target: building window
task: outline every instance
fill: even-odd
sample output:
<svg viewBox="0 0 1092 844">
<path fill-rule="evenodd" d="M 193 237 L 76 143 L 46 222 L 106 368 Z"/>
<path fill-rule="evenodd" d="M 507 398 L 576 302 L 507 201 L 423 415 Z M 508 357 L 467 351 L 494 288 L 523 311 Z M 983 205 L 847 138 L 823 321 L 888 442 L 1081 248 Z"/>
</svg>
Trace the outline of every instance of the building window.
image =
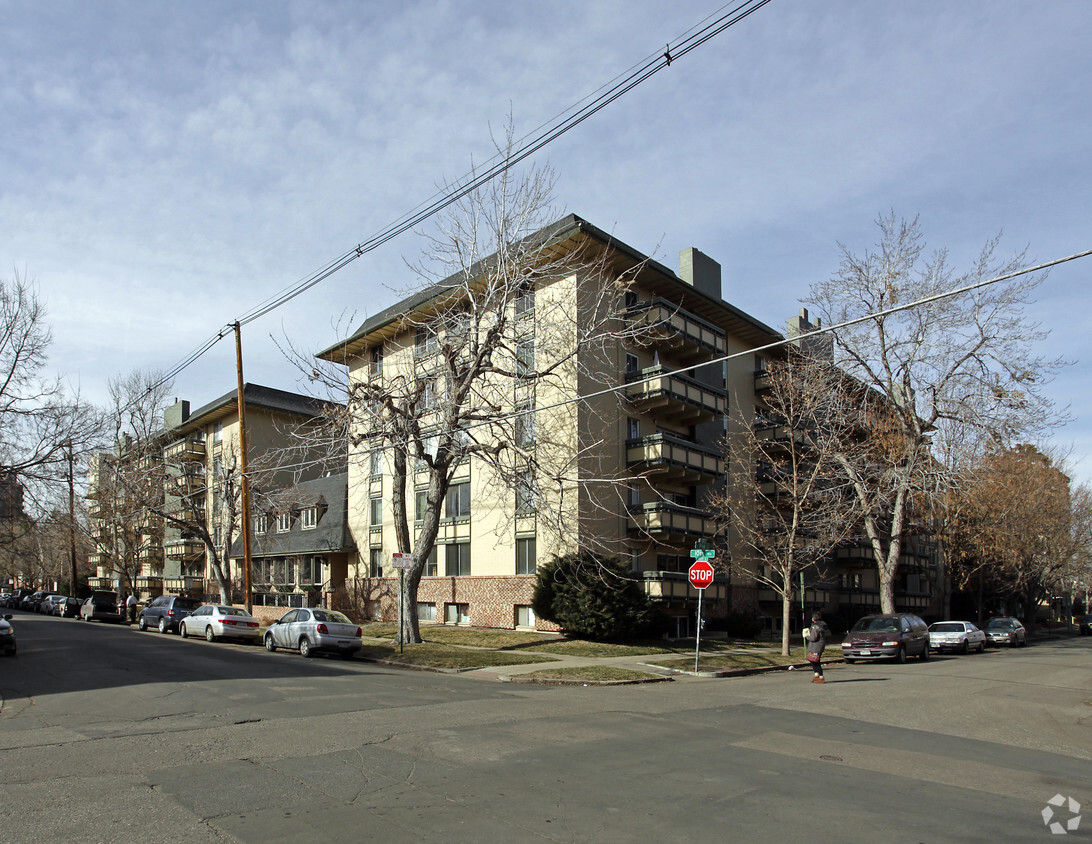
<svg viewBox="0 0 1092 844">
<path fill-rule="evenodd" d="M 417 616 L 419 621 L 428 622 L 435 622 L 436 618 L 436 605 L 432 603 L 417 602 Z"/>
<path fill-rule="evenodd" d="M 632 440 L 636 440 L 640 438 L 640 420 L 631 417 L 627 419 L 627 439 Z"/>
<path fill-rule="evenodd" d="M 369 475 L 374 478 L 382 475 L 382 450 L 377 448 L 369 451 Z"/>
<path fill-rule="evenodd" d="M 637 291 L 631 290 L 626 290 L 624 298 L 624 302 L 626 309 L 636 308 L 638 305 L 640 300 Z"/>
<path fill-rule="evenodd" d="M 415 350 L 418 357 L 426 356 L 436 352 L 438 343 L 437 337 L 434 331 L 430 328 L 422 326 L 416 329 L 415 344 Z"/>
<path fill-rule="evenodd" d="M 517 605 L 515 608 L 515 625 L 518 627 L 534 628 L 536 621 L 534 613 L 530 606 L 522 605 Z"/>
<path fill-rule="evenodd" d="M 302 509 L 301 513 L 301 529 L 312 529 L 316 527 L 317 523 L 317 507 L 310 507 Z"/>
<path fill-rule="evenodd" d="M 383 371 L 383 350 L 381 346 L 376 346 L 371 349 L 369 366 L 370 374 L 375 375 L 381 375 Z"/>
<path fill-rule="evenodd" d="M 323 570 L 326 558 L 319 556 L 303 558 L 300 565 L 299 578 L 300 585 L 320 585 L 323 581 Z"/>
<path fill-rule="evenodd" d="M 529 281 L 521 283 L 514 302 L 514 306 L 516 317 L 534 310 L 535 304 L 535 290 L 533 281 Z"/>
<path fill-rule="evenodd" d="M 529 471 L 518 479 L 515 488 L 515 508 L 517 514 L 530 514 L 535 512 L 537 508 L 537 486 L 534 476 Z"/>
<path fill-rule="evenodd" d="M 269 521 L 268 516 L 263 514 L 256 517 L 254 531 L 256 533 L 264 533 L 268 531 L 269 525 Z"/>
<path fill-rule="evenodd" d="M 632 508 L 639 507 L 641 504 L 641 492 L 639 484 L 635 482 L 631 482 L 627 488 L 627 505 Z"/>
<path fill-rule="evenodd" d="M 515 373 L 517 377 L 525 378 L 533 375 L 535 368 L 535 342 L 533 338 L 519 340 L 517 347 L 516 354 L 516 368 Z"/>
<path fill-rule="evenodd" d="M 438 568 L 437 564 L 438 554 L 438 550 L 435 544 L 426 561 L 422 571 L 422 576 L 437 576 Z"/>
<path fill-rule="evenodd" d="M 380 548 L 371 548 L 369 551 L 369 577 L 374 578 L 379 578 L 383 577 L 383 550 Z"/>
<path fill-rule="evenodd" d="M 369 499 L 369 525 L 372 527 L 377 527 L 382 525 L 382 497 L 374 497 Z"/>
<path fill-rule="evenodd" d="M 214 547 L 218 549 L 221 547 L 223 540 L 223 533 L 221 525 L 218 524 L 214 526 L 212 541 Z"/>
<path fill-rule="evenodd" d="M 290 532 L 292 520 L 291 512 L 286 513 L 277 514 L 277 532 L 281 533 Z"/>
<path fill-rule="evenodd" d="M 451 624 L 469 624 L 469 608 L 468 604 L 462 603 L 450 603 L 445 605 L 445 622 Z"/>
<path fill-rule="evenodd" d="M 635 354 L 626 353 L 625 372 L 626 376 L 636 378 L 640 372 L 640 364 L 639 359 Z"/>
<path fill-rule="evenodd" d="M 436 378 L 426 378 L 421 385 L 420 391 L 419 406 L 422 410 L 430 410 L 435 408 L 437 404 L 436 391 Z"/>
<path fill-rule="evenodd" d="M 448 490 L 446 502 L 446 514 L 448 519 L 466 518 L 470 517 L 470 482 L 464 482 L 451 485 Z"/>
<path fill-rule="evenodd" d="M 427 510 L 427 499 L 428 489 L 416 489 L 414 495 L 414 518 L 417 523 L 423 521 Z"/>
<path fill-rule="evenodd" d="M 214 426 L 213 435 L 213 440 L 214 444 L 221 443 L 223 434 L 223 427 L 221 422 L 217 422 Z"/>
<path fill-rule="evenodd" d="M 422 438 L 421 446 L 424 453 L 434 459 L 438 450 L 438 435 L 429 435 Z M 424 458 L 418 457 L 415 462 L 415 466 L 416 470 L 421 471 L 428 468 L 428 463 Z"/>
<path fill-rule="evenodd" d="M 516 408 L 517 415 L 514 421 L 514 428 L 515 442 L 518 447 L 526 449 L 534 446 L 536 439 L 536 420 L 534 411 L 529 402 L 522 404 Z"/>
<path fill-rule="evenodd" d="M 516 538 L 516 575 L 531 575 L 536 573 L 537 565 L 536 538 Z"/>
<path fill-rule="evenodd" d="M 454 543 L 445 546 L 445 575 L 450 577 L 455 576 L 469 576 L 471 572 L 470 543 Z"/>
</svg>

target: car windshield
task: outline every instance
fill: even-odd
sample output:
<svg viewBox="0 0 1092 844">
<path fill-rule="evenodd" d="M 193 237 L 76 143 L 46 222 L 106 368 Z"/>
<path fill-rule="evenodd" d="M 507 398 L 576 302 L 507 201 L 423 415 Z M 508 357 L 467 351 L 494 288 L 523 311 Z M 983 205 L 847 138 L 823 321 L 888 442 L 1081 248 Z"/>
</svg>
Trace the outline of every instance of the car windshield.
<svg viewBox="0 0 1092 844">
<path fill-rule="evenodd" d="M 1014 627 L 1014 622 L 1010 619 L 1001 619 L 999 618 L 990 620 L 987 627 L 991 629 L 1010 629 Z"/>
<path fill-rule="evenodd" d="M 341 612 L 324 610 L 315 610 L 313 614 L 316 621 L 347 624 L 352 624 L 351 620 Z"/>
<path fill-rule="evenodd" d="M 934 624 L 929 627 L 930 632 L 964 632 L 964 628 L 962 623 L 950 622 L 939 622 Z"/>
<path fill-rule="evenodd" d="M 191 599 L 176 598 L 174 602 L 174 608 L 179 609 L 194 609 L 200 605 L 199 601 Z"/>
<path fill-rule="evenodd" d="M 898 632 L 899 628 L 897 619 L 882 617 L 866 617 L 859 620 L 852 628 L 851 632 Z"/>
<path fill-rule="evenodd" d="M 241 616 L 248 616 L 251 615 L 241 608 L 227 606 L 220 606 L 218 609 L 222 615 Z"/>
</svg>

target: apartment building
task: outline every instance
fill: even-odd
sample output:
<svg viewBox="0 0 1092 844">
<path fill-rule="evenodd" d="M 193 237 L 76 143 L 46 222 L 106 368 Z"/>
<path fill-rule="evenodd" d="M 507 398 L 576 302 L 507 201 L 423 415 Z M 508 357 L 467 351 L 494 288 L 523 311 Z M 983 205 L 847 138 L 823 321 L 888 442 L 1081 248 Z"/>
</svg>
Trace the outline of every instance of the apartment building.
<svg viewBox="0 0 1092 844">
<path fill-rule="evenodd" d="M 694 248 L 681 252 L 678 274 L 573 214 L 537 233 L 553 255 L 579 250 L 595 256 L 597 271 L 529 274 L 517 296 L 502 300 L 510 339 L 491 365 L 494 372 L 481 401 L 517 419 L 511 440 L 498 444 L 498 452 L 519 451 L 528 466 L 525 476 L 506 474 L 484 456 L 492 429 L 486 424 L 462 432 L 484 446 L 458 462 L 445 498 L 437 539 L 420 581 L 416 610 L 420 621 L 497 627 L 551 629 L 530 612 L 536 567 L 553 555 L 587 549 L 622 557 L 673 619 L 676 635 L 692 634 L 697 593 L 686 581 L 692 550 L 701 539 L 727 554 L 731 546 L 708 509 L 709 496 L 726 483 L 723 441 L 734 424 L 728 413 L 729 402 L 755 405 L 754 348 L 779 340 L 777 332 L 723 300 L 720 265 Z M 369 318 L 349 337 L 318 355 L 347 367 L 351 385 L 418 384 L 417 402 L 436 409 L 435 418 L 422 417 L 422 425 L 443 425 L 443 365 L 459 354 L 444 338 L 468 329 L 450 320 L 435 329 L 438 316 L 459 308 L 481 316 L 458 297 L 478 282 L 453 276 Z M 396 613 L 392 554 L 399 550 L 395 504 L 394 450 L 376 420 L 362 421 L 353 433 L 348 470 L 349 522 L 359 550 L 358 564 L 349 576 L 375 597 L 374 614 L 391 619 Z M 412 546 L 418 538 L 427 508 L 438 505 L 427 474 L 410 453 L 405 507 Z M 705 617 L 726 614 L 733 600 L 727 577 L 718 577 L 704 594 Z M 597 319 L 602 319 L 601 342 L 574 353 L 563 342 Z M 490 273 L 491 258 L 481 262 L 483 278 Z"/>
<path fill-rule="evenodd" d="M 90 560 L 97 573 L 90 580 L 91 588 L 134 589 L 142 599 L 162 594 L 186 594 L 205 599 L 219 599 L 219 588 L 212 569 L 213 561 L 230 559 L 229 538 L 238 533 L 240 521 L 239 482 L 241 468 L 240 417 L 236 391 L 232 391 L 191 412 L 189 401 L 178 401 L 165 409 L 163 429 L 142 441 L 124 440 L 111 453 L 99 455 L 92 463 L 88 496 L 91 533 L 97 547 Z M 318 426 L 325 406 L 311 397 L 254 384 L 245 384 L 244 391 L 248 468 L 252 489 L 252 513 L 264 494 L 324 475 L 329 469 L 316 448 L 297 447 L 308 439 L 289 434 Z M 231 574 L 236 585 L 242 582 L 242 573 L 236 567 Z"/>
</svg>

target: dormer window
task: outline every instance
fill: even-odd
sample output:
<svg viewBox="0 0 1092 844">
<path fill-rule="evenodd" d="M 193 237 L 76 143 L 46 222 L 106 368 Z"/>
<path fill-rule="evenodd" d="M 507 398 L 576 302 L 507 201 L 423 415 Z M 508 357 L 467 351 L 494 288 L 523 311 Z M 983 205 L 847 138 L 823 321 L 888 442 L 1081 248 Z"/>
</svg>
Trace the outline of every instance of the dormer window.
<svg viewBox="0 0 1092 844">
<path fill-rule="evenodd" d="M 277 532 L 282 533 L 289 532 L 291 528 L 292 518 L 291 513 L 283 513 L 277 515 Z"/>
<path fill-rule="evenodd" d="M 255 533 L 267 533 L 269 526 L 269 521 L 268 516 L 263 514 L 256 517 L 254 529 Z"/>
<path fill-rule="evenodd" d="M 317 524 L 317 507 L 310 507 L 302 510 L 301 513 L 301 528 L 306 530 L 315 528 Z"/>
</svg>

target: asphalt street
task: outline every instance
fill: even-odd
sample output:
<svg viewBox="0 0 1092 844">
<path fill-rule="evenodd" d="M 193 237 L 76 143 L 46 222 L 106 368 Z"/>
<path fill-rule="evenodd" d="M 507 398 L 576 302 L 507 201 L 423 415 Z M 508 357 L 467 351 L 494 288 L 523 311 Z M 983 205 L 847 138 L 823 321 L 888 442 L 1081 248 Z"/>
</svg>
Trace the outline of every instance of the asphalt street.
<svg viewBox="0 0 1092 844">
<path fill-rule="evenodd" d="M 810 684 L 808 672 L 784 672 L 733 679 L 683 677 L 667 683 L 604 687 L 505 685 L 487 672 L 452 675 L 396 669 L 362 662 L 265 652 L 261 647 L 188 640 L 121 627 L 15 613 L 20 655 L 0 661 L 0 746 L 5 770 L 0 802 L 0 840 L 13 842 L 92 841 L 222 842 L 341 841 L 542 841 L 546 842 L 713 841 L 977 842 L 1071 840 L 1092 837 L 1092 821 L 1054 835 L 1043 819 L 1070 824 L 1092 805 L 1092 638 L 1062 639 L 1019 650 L 932 659 L 928 663 L 843 665 L 829 669 L 827 685 Z"/>
</svg>

